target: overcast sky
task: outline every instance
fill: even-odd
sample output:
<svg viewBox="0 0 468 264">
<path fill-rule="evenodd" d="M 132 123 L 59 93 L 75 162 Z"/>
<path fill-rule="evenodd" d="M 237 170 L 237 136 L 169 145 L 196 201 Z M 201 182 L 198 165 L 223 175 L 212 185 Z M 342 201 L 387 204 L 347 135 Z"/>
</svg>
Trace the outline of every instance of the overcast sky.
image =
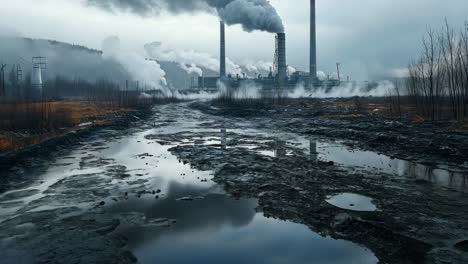
<svg viewBox="0 0 468 264">
<path fill-rule="evenodd" d="M 411 59 L 417 56 L 422 36 L 428 25 L 438 28 L 442 26 L 445 16 L 454 26 L 461 27 L 468 18 L 468 0 L 317 0 L 318 46 L 318 68 L 329 73 L 335 72 L 335 62 L 341 62 L 343 72 L 357 80 L 389 78 L 397 70 L 405 67 Z M 125 48 L 135 50 L 142 50 L 143 44 L 155 41 L 161 41 L 177 49 L 193 49 L 218 55 L 219 19 L 213 15 L 200 13 L 180 15 L 162 14 L 157 17 L 142 18 L 132 14 L 118 13 L 113 14 L 85 5 L 82 0 L 0 0 L 0 32 L 34 38 L 44 38 L 58 40 L 100 49 L 102 40 L 108 36 L 115 35 L 120 37 Z M 288 50 L 287 54 L 288 64 L 302 70 L 308 70 L 309 20 L 309 0 L 270 0 L 283 20 L 286 29 Z M 227 56 L 238 62 L 247 59 L 272 61 L 274 49 L 274 35 L 261 32 L 245 33 L 240 26 L 227 27 Z"/>
</svg>

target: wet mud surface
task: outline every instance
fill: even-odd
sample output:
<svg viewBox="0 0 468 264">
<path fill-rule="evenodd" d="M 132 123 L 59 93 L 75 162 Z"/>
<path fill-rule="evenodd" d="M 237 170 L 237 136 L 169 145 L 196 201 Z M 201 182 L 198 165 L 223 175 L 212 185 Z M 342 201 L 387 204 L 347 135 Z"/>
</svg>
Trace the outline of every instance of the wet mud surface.
<svg viewBox="0 0 468 264">
<path fill-rule="evenodd" d="M 204 112 L 216 115 L 239 117 L 251 120 L 260 127 L 275 129 L 279 128 L 304 135 L 319 136 L 335 140 L 346 140 L 347 145 L 369 150 L 392 157 L 435 165 L 462 165 L 466 170 L 468 158 L 468 131 L 459 127 L 456 122 L 437 122 L 413 123 L 411 119 L 406 116 L 401 119 L 392 119 L 369 115 L 355 110 L 337 108 L 336 104 L 340 102 L 333 99 L 328 99 L 313 102 L 299 101 L 279 105 L 269 104 L 264 104 L 257 106 L 220 106 L 215 103 L 195 103 L 191 106 Z M 333 118 L 322 118 L 328 116 L 336 116 Z M 359 117 L 345 117 L 352 115 Z M 375 109 L 377 114 L 380 109 Z"/>
<path fill-rule="evenodd" d="M 388 150 L 374 152 L 343 141 L 306 133 L 283 125 L 286 121 L 260 117 L 225 116 L 206 102 L 192 104 L 186 103 L 156 107 L 152 115 L 136 119 L 129 126 L 106 128 L 67 147 L 63 147 L 44 157 L 32 157 L 35 166 L 17 165 L 7 171 L 10 180 L 19 177 L 20 181 L 9 180 L 0 195 L 0 250 L 5 253 L 0 263 L 65 263 L 114 263 L 284 263 L 467 263 L 468 213 L 463 209 L 468 202 L 465 172 L 459 165 L 456 172 L 448 169 L 452 164 L 418 163 L 384 155 Z"/>
</svg>

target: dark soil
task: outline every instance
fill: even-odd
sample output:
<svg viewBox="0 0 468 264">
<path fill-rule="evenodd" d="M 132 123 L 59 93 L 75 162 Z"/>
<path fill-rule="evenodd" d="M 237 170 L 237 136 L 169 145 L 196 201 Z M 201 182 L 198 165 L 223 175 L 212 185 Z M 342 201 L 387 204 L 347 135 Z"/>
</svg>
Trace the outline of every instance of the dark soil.
<svg viewBox="0 0 468 264">
<path fill-rule="evenodd" d="M 304 135 L 319 136 L 334 139 L 346 140 L 349 145 L 386 154 L 385 155 L 413 161 L 421 161 L 438 164 L 444 164 L 448 163 L 461 165 L 468 161 L 468 130 L 453 122 L 435 122 L 413 123 L 411 119 L 407 118 L 400 119 L 384 117 L 354 110 L 347 110 L 337 109 L 335 105 L 339 100 L 323 99 L 318 102 L 314 100 L 294 100 L 279 104 L 243 105 L 232 104 L 220 105 L 216 103 L 210 104 L 197 102 L 191 106 L 212 115 L 239 117 L 253 121 L 258 127 L 284 130 Z M 345 116 L 333 118 L 322 118 L 330 115 Z M 363 117 L 345 117 L 353 114 L 358 114 Z"/>
<path fill-rule="evenodd" d="M 149 111 L 139 115 L 119 118 L 107 129 L 94 128 L 20 151 L 13 157 L 1 157 L 0 194 L 12 188 L 18 188 L 34 180 L 34 175 L 47 169 L 47 161 L 59 156 L 66 158 L 71 148 L 83 146 L 84 156 L 78 161 L 80 170 L 101 167 L 106 169 L 103 173 L 79 173 L 57 181 L 43 192 L 44 196 L 27 204 L 19 215 L 0 223 L 0 248 L 9 250 L 3 252 L 5 263 L 14 263 L 18 261 L 42 263 L 136 263 L 136 258 L 126 248 L 126 238 L 114 232 L 124 215 L 117 218 L 106 213 L 105 207 L 112 201 L 149 193 L 159 199 L 160 189 L 144 190 L 144 179 L 127 182 L 134 187 L 124 190 L 118 188 L 132 172 L 111 158 L 99 158 L 86 154 L 86 150 L 98 150 L 104 147 L 107 141 L 117 138 L 131 130 L 145 131 L 170 124 L 176 118 L 184 119 L 189 115 L 199 123 L 198 129 L 175 133 L 146 135 L 147 140 L 173 146 L 170 151 L 182 161 L 199 170 L 213 171 L 215 181 L 235 198 L 258 198 L 258 210 L 267 216 L 304 224 L 316 233 L 361 244 L 372 250 L 382 263 L 467 263 L 466 242 L 468 231 L 467 193 L 437 187 L 427 183 L 374 171 L 357 170 L 318 160 L 314 153 L 305 154 L 303 150 L 287 143 L 273 158 L 258 151 L 276 149 L 278 139 L 268 134 L 248 135 L 242 133 L 243 129 L 254 128 L 322 137 L 329 139 L 344 139 L 347 144 L 397 157 L 439 164 L 447 163 L 460 165 L 467 159 L 468 136 L 465 132 L 454 130 L 452 124 L 414 124 L 368 116 L 360 119 L 325 119 L 319 117 L 327 112 L 336 114 L 337 110 L 329 105 L 318 110 L 299 104 L 264 108 L 248 107 L 238 108 L 213 106 L 207 102 L 195 102 L 190 106 L 184 105 L 173 107 L 181 113 L 160 115 L 156 110 L 147 121 Z M 354 193 L 368 196 L 374 200 L 378 210 L 374 212 L 360 212 L 341 209 L 326 203 L 327 197 L 341 193 Z M 9 193 L 5 200 L 37 194 L 37 189 Z M 209 137 L 221 137 L 221 143 L 206 144 Z M 31 253 L 23 255 L 24 259 L 18 259 L 20 249 L 27 249 Z M 74 204 L 95 204 L 91 209 L 83 209 Z M 34 212 L 45 205 L 55 209 Z M 238 146 L 255 144 L 255 150 Z M 135 158 L 143 159 L 152 153 L 144 153 Z M 185 196 L 178 199 L 192 200 L 196 198 Z M 66 208 L 56 208 L 67 203 Z"/>
<path fill-rule="evenodd" d="M 272 217 L 293 221 L 305 224 L 318 233 L 338 239 L 344 239 L 363 244 L 374 252 L 382 263 L 443 263 L 444 258 L 454 263 L 464 263 L 468 258 L 451 250 L 439 251 L 447 246 L 446 241 L 464 234 L 468 234 L 468 225 L 466 219 L 466 213 L 458 209 L 468 202 L 468 197 L 419 185 L 400 179 L 396 180 L 382 175 L 365 175 L 358 173 L 351 173 L 332 164 L 313 160 L 297 154 L 276 158 L 260 155 L 247 150 L 233 149 L 225 149 L 215 146 L 180 146 L 170 149 L 174 154 L 199 169 L 216 168 L 215 181 L 224 186 L 227 191 L 237 197 L 259 198 L 259 210 Z M 379 212 L 355 212 L 339 209 L 325 202 L 327 196 L 343 192 L 352 192 L 366 195 L 375 199 L 379 207 Z"/>
</svg>

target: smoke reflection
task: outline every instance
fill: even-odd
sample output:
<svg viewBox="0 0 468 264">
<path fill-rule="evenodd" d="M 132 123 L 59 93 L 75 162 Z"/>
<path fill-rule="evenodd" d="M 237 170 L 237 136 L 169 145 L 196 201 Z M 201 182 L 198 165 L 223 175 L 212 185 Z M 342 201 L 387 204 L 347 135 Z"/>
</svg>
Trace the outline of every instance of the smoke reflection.
<svg viewBox="0 0 468 264">
<path fill-rule="evenodd" d="M 204 188 L 188 184 L 183 184 L 176 182 L 172 182 L 169 187 L 167 192 L 163 198 L 156 200 L 152 197 L 148 199 L 131 198 L 125 201 L 117 203 L 108 209 L 110 212 L 118 217 L 130 213 L 138 212 L 143 214 L 146 221 L 151 222 L 158 219 L 175 219 L 178 223 L 168 228 L 163 228 L 159 226 L 144 225 L 127 223 L 120 231 L 129 238 L 129 244 L 131 248 L 137 248 L 141 245 L 165 235 L 173 235 L 187 233 L 197 233 L 207 235 L 216 232 L 224 226 L 240 227 L 248 225 L 253 219 L 255 214 L 256 200 L 251 199 L 235 200 L 226 194 L 218 193 L 214 190 Z M 203 197 L 203 199 L 196 199 L 192 201 L 185 201 L 177 200 L 182 197 Z"/>
</svg>

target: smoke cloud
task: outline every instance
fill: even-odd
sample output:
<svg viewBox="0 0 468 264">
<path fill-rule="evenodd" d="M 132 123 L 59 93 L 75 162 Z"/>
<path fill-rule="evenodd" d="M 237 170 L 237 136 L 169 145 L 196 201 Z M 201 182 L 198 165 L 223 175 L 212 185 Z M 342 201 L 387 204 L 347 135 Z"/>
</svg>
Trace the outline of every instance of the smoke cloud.
<svg viewBox="0 0 468 264">
<path fill-rule="evenodd" d="M 343 98 L 359 96 L 360 97 L 366 97 L 370 96 L 377 97 L 382 97 L 387 95 L 395 89 L 394 84 L 390 81 L 381 81 L 371 84 L 364 82 L 361 83 L 351 82 L 342 83 L 341 85 L 332 87 L 327 87 L 325 86 L 317 88 L 313 90 L 308 90 L 302 85 L 297 85 L 294 91 L 288 93 L 288 97 L 293 98 Z"/>
<path fill-rule="evenodd" d="M 264 31 L 274 33 L 284 32 L 284 26 L 282 20 L 275 9 L 268 0 L 87 0 L 88 4 L 113 12 L 117 10 L 129 12 L 142 16 L 157 16 L 163 11 L 168 11 L 172 13 L 184 13 L 205 12 L 215 14 L 228 25 L 241 25 L 245 31 L 250 32 L 256 30 Z"/>
<path fill-rule="evenodd" d="M 259 61 L 255 61 L 248 59 L 246 59 L 242 61 L 242 63 L 247 70 L 252 73 L 255 73 L 260 74 L 265 72 L 268 73 L 273 66 L 273 64 L 274 63 L 261 60 Z"/>
<path fill-rule="evenodd" d="M 147 54 L 151 59 L 156 59 L 162 61 L 171 61 L 176 62 L 189 74 L 195 73 L 199 75 L 203 75 L 203 68 L 216 72 L 218 72 L 220 63 L 219 60 L 210 54 L 193 50 L 176 50 L 160 42 L 154 42 L 145 45 L 144 47 Z M 234 75 L 241 75 L 242 71 L 241 67 L 228 58 L 226 58 L 227 72 Z"/>
<path fill-rule="evenodd" d="M 297 85 L 294 90 L 285 92 L 283 96 L 290 98 L 338 98 L 361 97 L 380 97 L 387 96 L 395 90 L 394 84 L 390 81 L 379 81 L 381 82 L 369 83 L 361 82 L 363 83 L 352 82 L 342 83 L 341 85 L 332 87 L 327 87 L 325 83 L 323 87 L 318 87 L 311 89 L 306 88 L 303 84 Z M 224 83 L 218 81 L 217 85 L 219 90 L 215 93 L 210 93 L 202 91 L 198 93 L 183 94 L 176 90 L 174 95 L 178 98 L 191 100 L 196 99 L 208 100 L 226 96 L 231 98 L 240 99 L 258 99 L 269 95 L 262 94 L 263 87 L 259 84 L 252 81 L 242 81 L 238 87 L 234 89 L 226 87 Z"/>
<path fill-rule="evenodd" d="M 167 83 L 164 72 L 156 61 L 149 61 L 139 54 L 135 52 L 127 51 L 123 50 L 120 45 L 120 39 L 114 35 L 105 39 L 102 44 L 103 56 L 108 59 L 114 60 L 123 66 L 130 74 L 135 81 L 139 81 L 143 87 L 147 87 L 150 89 L 154 89 L 161 90 L 163 93 L 168 94 Z"/>
</svg>

